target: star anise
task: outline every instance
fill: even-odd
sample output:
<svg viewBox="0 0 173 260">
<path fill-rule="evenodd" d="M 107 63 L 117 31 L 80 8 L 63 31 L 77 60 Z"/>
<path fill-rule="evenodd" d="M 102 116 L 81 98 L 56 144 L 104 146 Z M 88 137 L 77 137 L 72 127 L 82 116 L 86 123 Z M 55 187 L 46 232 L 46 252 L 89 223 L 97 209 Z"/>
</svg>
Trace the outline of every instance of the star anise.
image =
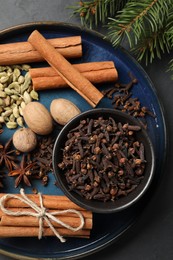
<svg viewBox="0 0 173 260">
<path fill-rule="evenodd" d="M 32 169 L 35 164 L 36 163 L 27 163 L 26 160 L 26 156 L 24 155 L 23 154 L 22 159 L 20 165 L 18 165 L 18 167 L 14 170 L 10 171 L 8 175 L 13 177 L 17 176 L 16 180 L 15 181 L 15 188 L 17 188 L 21 182 L 24 182 L 27 186 L 31 186 L 31 183 L 29 179 L 32 174 L 31 169 L 32 171 Z"/>
<path fill-rule="evenodd" d="M 12 142 L 12 138 L 10 139 L 9 139 L 5 145 L 0 144 L 0 166 L 4 166 L 3 165 L 10 171 L 11 171 L 17 166 L 16 161 L 17 163 L 17 158 L 15 154 L 15 150 L 13 149 L 11 149 Z"/>
</svg>

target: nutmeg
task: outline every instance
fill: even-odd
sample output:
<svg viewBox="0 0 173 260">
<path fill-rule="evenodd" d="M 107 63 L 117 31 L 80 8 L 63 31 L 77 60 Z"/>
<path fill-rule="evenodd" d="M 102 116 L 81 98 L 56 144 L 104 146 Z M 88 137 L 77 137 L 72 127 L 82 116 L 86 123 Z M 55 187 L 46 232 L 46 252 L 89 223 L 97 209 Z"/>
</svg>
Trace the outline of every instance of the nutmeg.
<svg viewBox="0 0 173 260">
<path fill-rule="evenodd" d="M 17 130 L 16 131 L 13 135 L 13 144 L 17 150 L 21 151 L 22 152 L 30 152 L 36 148 L 37 142 L 37 137 L 35 133 L 29 128 L 21 128 Z"/>
<path fill-rule="evenodd" d="M 38 102 L 29 102 L 24 109 L 23 114 L 24 119 L 26 123 L 30 129 L 37 134 L 42 135 L 46 135 L 51 133 L 53 129 L 53 120 L 49 112 L 46 107 L 42 104 Z"/>
<path fill-rule="evenodd" d="M 81 112 L 77 106 L 72 102 L 66 99 L 60 98 L 59 99 L 55 99 L 51 102 L 50 109 L 51 114 L 54 120 L 58 123 L 62 125 L 64 125 L 71 119 L 75 116 L 79 114 Z"/>
</svg>

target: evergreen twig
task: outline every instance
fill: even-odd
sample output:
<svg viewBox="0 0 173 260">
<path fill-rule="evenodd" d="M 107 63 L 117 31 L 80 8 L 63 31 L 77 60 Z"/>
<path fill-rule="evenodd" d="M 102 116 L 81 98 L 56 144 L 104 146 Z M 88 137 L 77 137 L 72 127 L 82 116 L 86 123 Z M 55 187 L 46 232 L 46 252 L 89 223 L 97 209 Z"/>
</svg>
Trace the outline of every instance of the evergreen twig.
<svg viewBox="0 0 173 260">
<path fill-rule="evenodd" d="M 125 36 L 128 38 L 130 46 L 137 44 L 138 40 L 144 32 L 147 27 L 153 32 L 157 31 L 162 19 L 168 12 L 168 8 L 169 8 L 167 4 L 165 4 L 165 0 L 146 0 L 141 3 L 136 0 L 130 0 L 126 5 L 124 9 L 119 12 L 115 18 L 110 18 L 111 21 L 108 23 L 109 31 L 110 29 L 109 35 L 113 42 L 114 46 L 118 45 L 123 39 Z"/>
<path fill-rule="evenodd" d="M 141 35 L 137 43 L 132 50 L 134 51 L 137 56 L 138 61 L 145 59 L 147 65 L 149 63 L 147 62 L 152 62 L 156 55 L 160 60 L 162 56 L 165 52 L 169 53 L 173 47 L 173 44 L 170 42 L 173 42 L 173 38 L 171 35 L 171 29 L 173 34 L 173 17 L 171 17 L 171 13 L 173 13 L 173 9 L 168 9 L 165 13 L 164 15 L 160 16 L 160 22 L 155 30 L 152 30 L 152 27 L 145 25 L 145 29 Z"/>
<path fill-rule="evenodd" d="M 95 26 L 97 27 L 99 23 L 105 24 L 108 29 L 107 37 L 110 39 L 114 47 L 122 43 L 122 41 L 126 38 L 129 44 L 130 50 L 134 52 L 139 62 L 140 61 L 145 59 L 146 63 L 152 62 L 155 57 L 161 58 L 165 52 L 170 52 L 173 48 L 173 0 L 102 0 L 96 0 L 94 1 L 80 1 L 78 6 L 73 7 L 73 14 L 80 15 L 81 19 L 82 25 L 91 27 Z M 171 60 L 169 64 L 169 70 L 173 71 L 173 60 Z"/>
<path fill-rule="evenodd" d="M 171 49 L 173 50 L 173 6 L 169 11 L 168 22 L 167 26 L 168 28 L 167 32 L 166 33 L 171 45 Z M 173 71 L 173 58 L 169 63 L 169 70 L 172 71 Z M 173 79 L 173 74 L 171 78 Z"/>
<path fill-rule="evenodd" d="M 81 22 L 82 25 L 91 29 L 94 27 L 97 27 L 101 22 L 101 24 L 105 24 L 107 22 L 107 18 L 115 15 L 117 11 L 121 10 L 123 8 L 125 4 L 128 0 L 95 0 L 93 1 L 79 1 L 77 6 L 69 6 L 69 8 L 73 9 L 73 15 L 75 15 L 80 16 Z"/>
</svg>

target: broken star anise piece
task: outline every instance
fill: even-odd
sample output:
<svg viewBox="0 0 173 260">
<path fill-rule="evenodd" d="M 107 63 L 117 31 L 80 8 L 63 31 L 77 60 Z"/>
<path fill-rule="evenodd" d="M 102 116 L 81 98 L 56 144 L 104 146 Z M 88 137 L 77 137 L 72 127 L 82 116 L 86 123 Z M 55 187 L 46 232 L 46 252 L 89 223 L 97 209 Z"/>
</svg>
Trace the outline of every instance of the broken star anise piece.
<svg viewBox="0 0 173 260">
<path fill-rule="evenodd" d="M 3 165 L 10 171 L 14 170 L 12 169 L 15 168 L 16 168 L 17 164 L 16 165 L 17 160 L 16 153 L 15 155 L 15 150 L 13 149 L 11 149 L 12 142 L 12 138 L 10 139 L 9 139 L 5 145 L 0 144 L 0 166 L 4 166 Z"/>
<path fill-rule="evenodd" d="M 22 159 L 20 165 L 14 170 L 10 171 L 8 175 L 12 177 L 18 176 L 17 177 L 15 181 L 15 188 L 17 188 L 22 181 L 28 186 L 32 186 L 31 185 L 29 178 L 32 174 L 31 171 L 33 167 L 36 164 L 34 163 L 27 163 L 26 160 L 26 156 L 24 155 L 23 154 Z"/>
</svg>

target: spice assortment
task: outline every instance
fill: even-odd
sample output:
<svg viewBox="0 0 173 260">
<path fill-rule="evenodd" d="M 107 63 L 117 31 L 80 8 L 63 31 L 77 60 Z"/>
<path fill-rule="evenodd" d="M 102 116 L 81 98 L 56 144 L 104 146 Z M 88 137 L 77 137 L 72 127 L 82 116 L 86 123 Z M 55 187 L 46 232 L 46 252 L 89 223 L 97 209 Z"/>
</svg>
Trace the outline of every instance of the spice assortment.
<svg viewBox="0 0 173 260">
<path fill-rule="evenodd" d="M 24 65 L 1 66 L 2 75 L 1 76 L 1 81 L 5 84 L 2 88 L 2 92 L 6 94 L 8 88 L 10 92 L 15 92 L 11 97 L 18 91 L 19 100 L 13 101 L 13 114 L 6 120 L 11 120 L 9 123 L 13 120 L 13 116 L 16 119 L 23 117 L 29 128 L 23 128 L 18 130 L 13 136 L 13 143 L 17 150 L 24 152 L 29 152 L 29 156 L 31 155 L 30 151 L 36 147 L 36 135 L 47 135 L 53 131 L 53 122 L 51 116 L 58 123 L 64 125 L 74 116 L 81 112 L 72 102 L 64 99 L 53 100 L 50 107 L 50 112 L 39 102 L 31 102 L 33 99 L 38 100 L 38 94 L 31 88 L 31 77 L 34 89 L 34 79 L 41 78 L 48 78 L 48 82 L 51 82 L 51 78 L 59 77 L 61 82 L 61 77 L 57 75 L 55 68 L 30 68 L 30 66 L 24 64 Z M 103 95 L 105 95 L 109 98 L 113 98 L 113 104 L 116 109 L 120 109 L 125 112 L 129 112 L 134 116 L 146 116 L 144 115 L 150 112 L 144 107 L 140 108 L 140 102 L 136 99 L 132 100 L 130 90 L 137 80 L 133 78 L 129 84 L 122 84 L 116 83 L 115 87 L 103 91 Z M 105 61 L 103 62 L 96 62 L 81 64 L 76 64 L 73 66 L 87 77 L 88 73 L 91 73 L 92 75 L 93 82 L 98 82 L 98 75 L 104 75 L 100 82 L 109 81 L 116 81 L 118 77 L 118 74 L 112 61 Z M 71 48 L 67 43 L 68 37 L 59 41 L 58 39 L 46 41 L 37 31 L 34 31 L 29 38 L 30 43 L 24 43 L 23 47 L 26 51 L 29 49 L 33 51 L 35 47 L 38 48 L 37 54 L 32 57 L 32 62 L 42 60 L 42 55 L 39 54 L 40 50 L 38 46 L 33 47 L 37 38 L 41 39 L 46 47 L 48 46 L 49 51 L 50 43 L 55 47 L 62 49 L 65 45 L 65 50 Z M 7 164 L 7 168 L 11 172 L 10 176 L 16 176 L 19 174 L 11 173 L 17 169 L 17 163 L 18 159 L 14 149 L 9 150 L 9 143 L 11 147 L 12 142 L 10 139 L 5 146 L 4 144 L 1 154 L 1 165 Z M 16 51 L 21 48 L 21 43 L 14 44 L 3 44 L 0 57 L 0 63 L 3 62 L 3 50 L 9 50 L 9 54 L 14 62 L 17 55 L 10 52 L 11 48 L 15 46 Z M 80 37 L 72 37 L 72 42 L 75 48 L 78 46 L 73 57 L 81 56 L 81 41 Z M 33 170 L 36 172 L 41 171 L 35 175 L 44 176 L 44 183 L 47 183 L 47 173 L 51 168 L 49 165 L 48 170 L 42 170 L 48 166 L 40 167 L 37 166 L 39 170 L 36 171 L 36 164 Z M 29 131 L 32 133 L 32 138 L 28 136 L 25 138 L 19 135 Z M 5 80 L 4 72 L 8 74 L 10 81 L 13 80 L 11 83 Z M 66 74 L 67 80 L 62 77 L 64 81 L 61 85 L 65 86 L 68 82 L 69 78 Z M 26 177 L 19 177 L 26 180 L 27 185 L 31 185 L 30 184 Z M 21 63 L 25 63 L 28 58 L 22 59 Z M 31 147 L 27 148 L 24 141 L 26 141 Z M 68 58 L 68 50 L 66 54 L 59 52 Z M 47 88 L 46 82 L 41 89 Z M 24 70 L 28 72 L 23 76 L 22 72 Z M 33 175 L 30 170 L 28 176 Z M 42 162 L 47 160 L 47 158 L 43 158 Z M 60 61 L 65 60 L 60 56 Z M 6 109 L 4 110 L 8 111 L 8 107 L 3 109 Z M 71 70 L 72 66 L 68 64 Z M 23 126 L 23 118 L 22 122 L 21 126 Z M 26 167 L 30 164 L 26 163 Z M 22 161 L 25 161 L 24 156 Z M 101 97 L 99 94 L 99 101 Z M 9 161 L 13 158 L 12 162 Z M 133 104 L 133 110 L 131 102 Z M 135 113 L 132 113 L 134 109 Z M 75 76 L 80 74 L 75 74 Z M 84 87 L 82 91 L 86 88 Z"/>
<path fill-rule="evenodd" d="M 49 180 L 48 174 L 53 171 L 52 162 L 52 156 L 54 143 L 55 139 L 54 135 L 48 135 L 50 136 L 45 136 L 37 138 L 37 145 L 34 150 L 26 153 L 21 153 L 18 151 L 13 149 L 12 143 L 12 139 L 11 138 L 7 144 L 8 148 L 6 152 L 6 159 L 5 163 L 6 169 L 8 166 L 8 176 L 16 178 L 15 179 L 15 184 L 14 184 L 16 188 L 20 185 L 32 186 L 32 181 L 35 180 L 40 180 L 42 184 L 42 185 L 46 186 L 48 184 L 48 180 Z M 12 149 L 11 151 L 9 148 L 9 144 Z M 19 158 L 22 156 L 22 159 Z"/>
<path fill-rule="evenodd" d="M 0 144 L 0 165 L 9 177 L 15 178 L 13 185 L 17 188 L 21 186 L 32 186 L 33 180 L 40 180 L 45 187 L 49 180 L 49 173 L 53 172 L 52 161 L 52 156 L 55 139 L 54 130 L 57 124 L 63 126 L 75 116 L 81 113 L 80 109 L 69 100 L 61 98 L 52 100 L 49 109 L 40 102 L 37 91 L 62 88 L 69 86 L 79 94 L 94 108 L 105 95 L 113 100 L 114 107 L 137 117 L 144 117 L 147 113 L 153 116 L 147 108 L 141 106 L 137 98 L 132 99 L 130 89 L 137 81 L 134 77 L 128 85 L 116 83 L 114 87 L 101 92 L 93 84 L 106 82 L 116 82 L 118 78 L 118 73 L 112 61 L 91 62 L 71 65 L 65 58 L 82 57 L 82 44 L 80 36 L 52 39 L 46 40 L 38 31 L 34 31 L 28 38 L 28 42 L 7 44 L 1 44 L 0 57 L 0 124 L 5 124 L 10 130 L 21 126 L 5 144 Z M 112 118 L 106 119 L 100 117 L 96 119 L 89 119 L 81 121 L 79 125 L 68 134 L 68 138 L 63 151 L 63 160 L 58 166 L 63 170 L 70 188 L 88 200 L 115 201 L 132 192 L 142 181 L 146 164 L 144 146 L 135 140 L 135 133 L 142 128 L 137 125 L 121 124 Z M 92 213 L 80 208 L 65 197 L 44 195 L 44 212 L 38 210 L 38 214 L 42 214 L 44 231 L 42 235 L 49 236 L 55 235 L 57 229 L 58 235 L 89 238 L 92 227 Z M 0 237 L 37 236 L 40 231 L 38 219 L 33 216 L 18 216 L 14 221 L 14 216 L 7 216 L 0 209 Z M 84 226 L 75 231 L 60 226 L 55 221 L 52 228 L 45 222 L 47 212 L 53 215 L 58 208 L 65 210 L 77 208 L 84 218 Z M 63 216 L 58 217 L 58 221 L 65 221 L 66 225 L 72 224 L 73 228 L 79 226 L 79 219 L 72 213 L 65 212 Z M 9 207 L 13 208 L 14 212 L 25 210 L 26 206 L 17 200 L 11 198 L 12 202 Z M 46 60 L 51 67 L 39 68 L 32 68 L 25 63 L 35 62 Z M 27 195 L 35 202 L 39 199 L 33 195 Z M 51 231 L 55 228 L 55 232 Z"/>
<path fill-rule="evenodd" d="M 62 160 L 58 165 L 65 175 L 69 188 L 69 190 L 74 191 L 89 200 L 93 199 L 103 201 L 116 200 L 123 196 L 126 196 L 136 188 L 143 178 L 144 171 L 146 162 L 145 157 L 144 145 L 135 139 L 135 132 L 141 130 L 141 127 L 137 125 L 122 124 L 121 122 L 117 122 L 110 116 L 108 120 L 101 117 L 96 118 L 98 119 L 88 118 L 85 120 L 81 120 L 79 125 L 70 131 L 67 137 L 63 150 L 63 156 Z"/>
<path fill-rule="evenodd" d="M 32 183 L 33 180 L 40 180 L 43 186 L 47 186 L 49 178 L 47 175 L 53 171 L 52 164 L 52 157 L 53 149 L 55 138 L 54 134 L 43 136 L 37 136 L 37 138 L 32 131 L 32 135 L 34 134 L 34 140 L 32 136 L 32 139 L 33 142 L 29 142 L 28 145 L 23 146 L 26 139 L 23 138 L 19 139 L 17 138 L 18 145 L 22 146 L 22 148 L 20 152 L 14 145 L 16 143 L 15 139 L 11 138 L 3 145 L 0 142 L 0 166 L 2 170 L 2 176 L 14 177 L 15 181 L 14 185 L 16 188 L 20 185 L 33 186 Z M 16 132 L 19 132 L 21 135 L 21 132 L 31 131 L 30 129 L 26 128 L 20 128 L 14 133 L 13 137 L 15 137 Z M 3 187 L 3 177 L 1 183 Z M 25 148 L 25 152 L 21 151 Z M 4 175 L 3 173 L 8 173 Z M 28 139 L 25 137 L 27 139 L 26 143 Z"/>
</svg>

